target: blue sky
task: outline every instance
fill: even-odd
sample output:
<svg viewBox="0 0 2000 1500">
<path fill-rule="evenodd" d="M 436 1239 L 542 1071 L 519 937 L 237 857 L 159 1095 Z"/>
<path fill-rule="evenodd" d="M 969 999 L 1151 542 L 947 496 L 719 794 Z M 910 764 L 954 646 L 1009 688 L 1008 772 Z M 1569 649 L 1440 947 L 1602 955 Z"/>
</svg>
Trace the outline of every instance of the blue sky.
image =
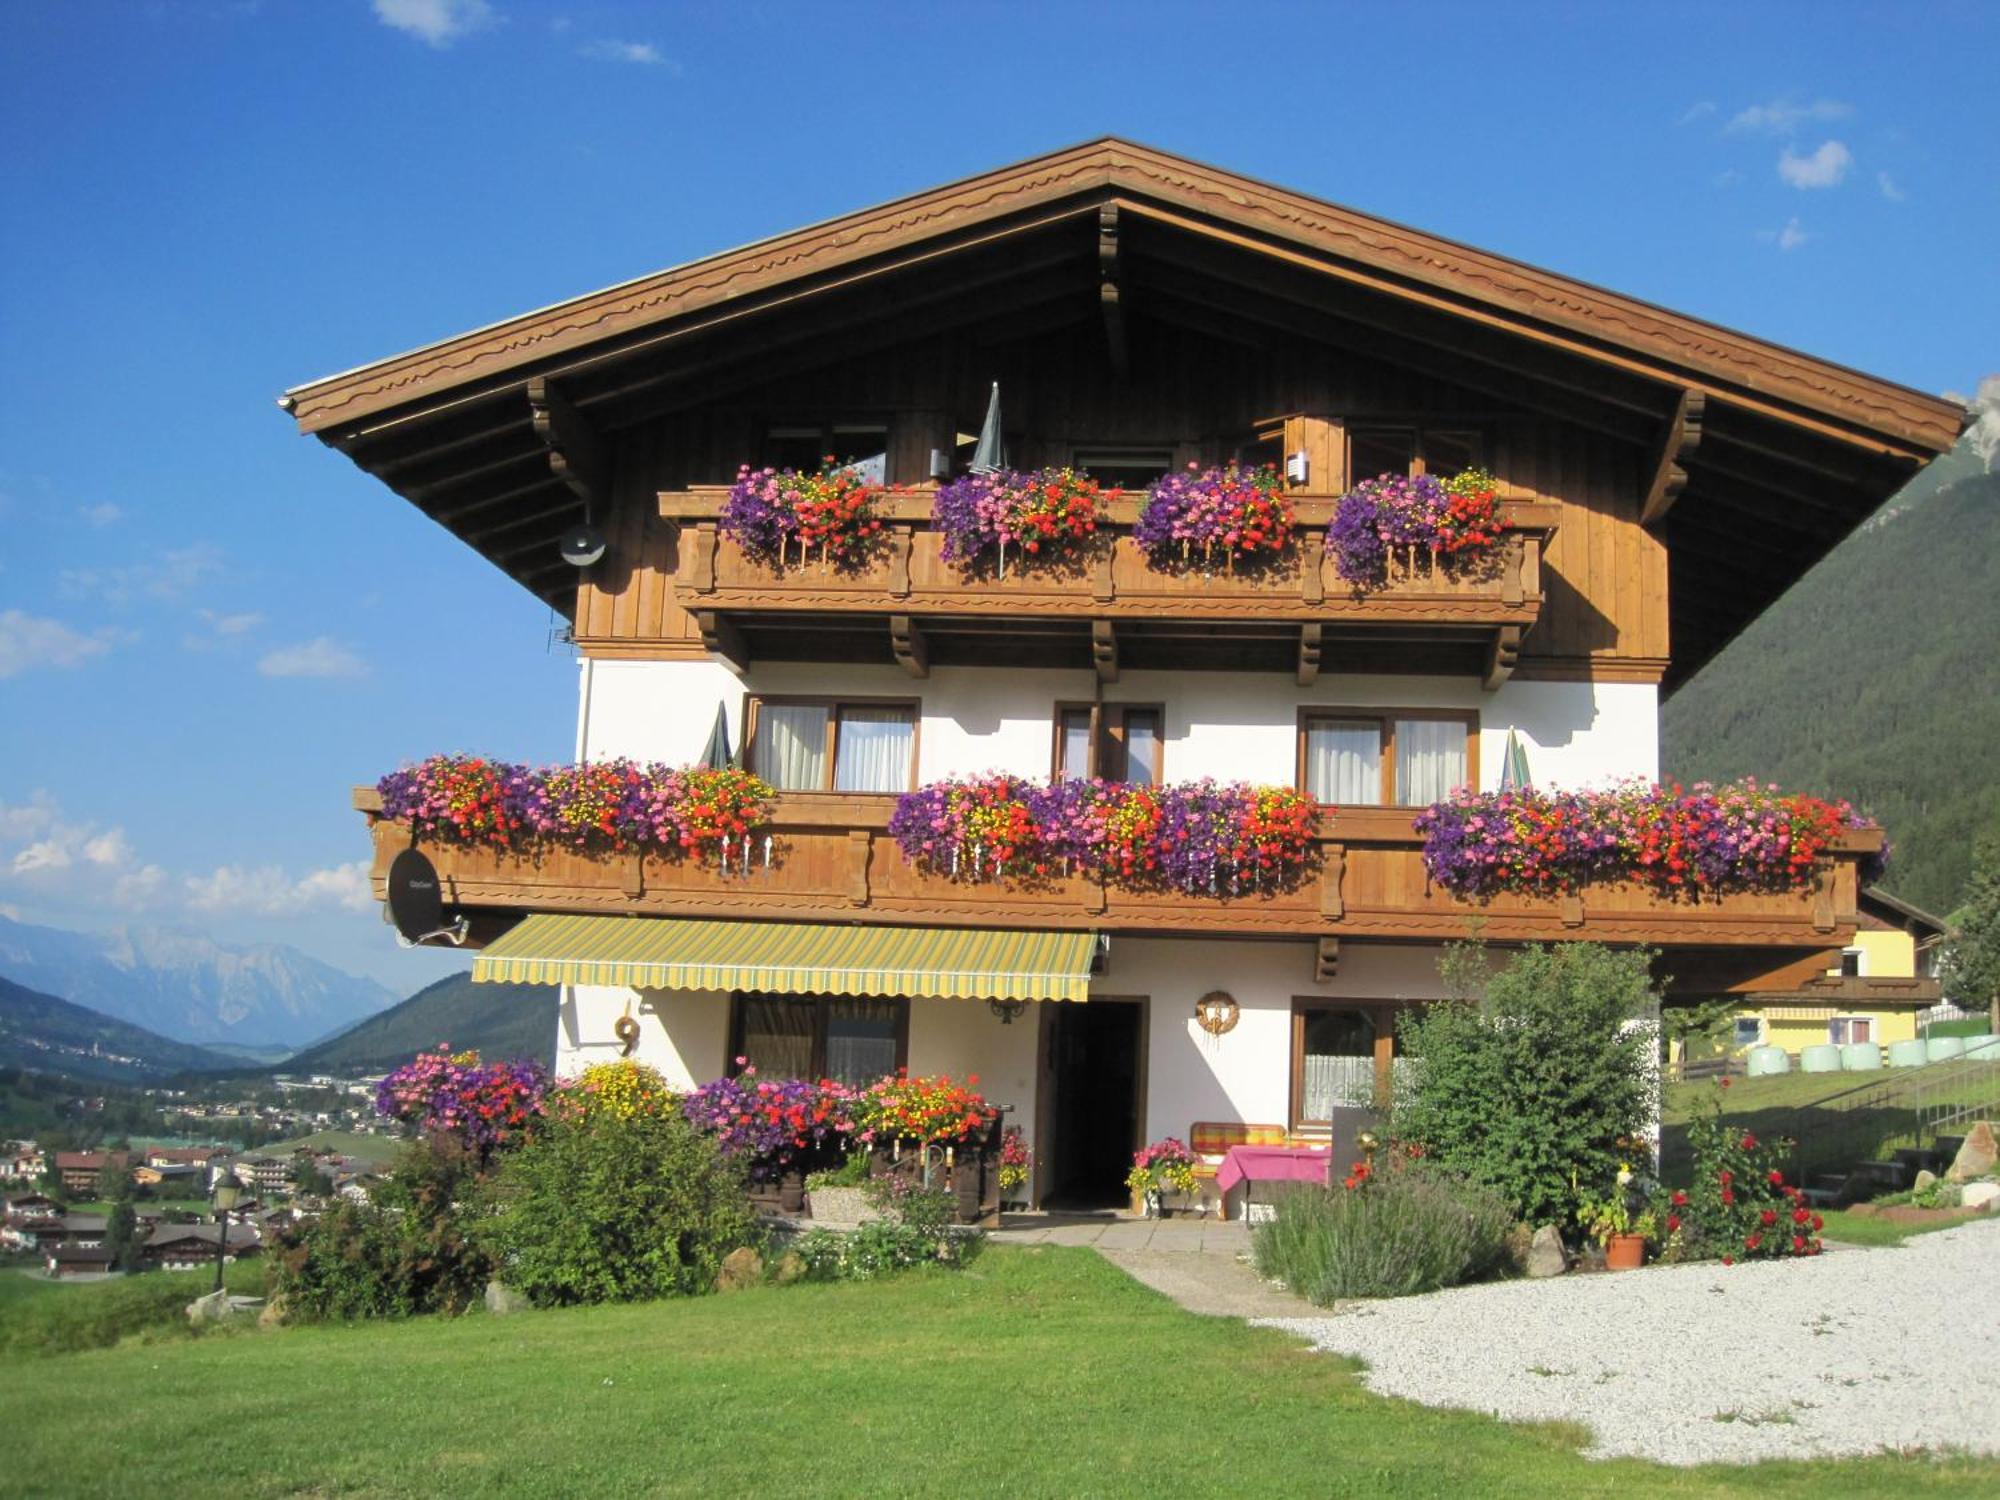
<svg viewBox="0 0 2000 1500">
<path fill-rule="evenodd" d="M 0 887 L 0 911 L 63 926 L 161 922 L 234 940 L 281 939 L 406 990 L 435 976 L 437 961 L 396 951 L 360 889 L 363 834 L 346 789 L 435 748 L 557 759 L 572 745 L 575 676 L 545 609 L 338 455 L 296 435 L 273 401 L 285 387 L 657 268 L 1099 134 L 1118 133 L 1563 271 L 1930 390 L 1969 391 L 2000 366 L 2000 168 L 1991 102 L 2000 8 L 1987 4 L 1741 6 L 528 4 L 521 0 L 91 3 L 16 6 L 0 63 Z"/>
</svg>

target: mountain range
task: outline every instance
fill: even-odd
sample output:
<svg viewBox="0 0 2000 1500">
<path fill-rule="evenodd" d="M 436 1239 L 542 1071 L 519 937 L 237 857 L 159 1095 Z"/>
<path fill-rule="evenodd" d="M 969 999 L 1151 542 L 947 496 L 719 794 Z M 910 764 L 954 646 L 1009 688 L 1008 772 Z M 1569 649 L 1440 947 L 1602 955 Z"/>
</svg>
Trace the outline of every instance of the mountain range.
<svg viewBox="0 0 2000 1500">
<path fill-rule="evenodd" d="M 150 928 L 119 928 L 103 933 L 82 933 L 0 919 L 0 974 L 24 986 L 183 1043 L 221 1043 L 239 1047 L 301 1047 L 351 1026 L 396 1002 L 395 994 L 374 980 L 347 974 L 293 948 L 274 944 L 230 946 L 196 935 Z"/>
<path fill-rule="evenodd" d="M 283 1066 L 289 1072 L 369 1073 L 391 1069 L 420 1051 L 448 1043 L 454 1050 L 476 1050 L 490 1060 L 536 1060 L 552 1068 L 557 1026 L 557 990 L 555 986 L 473 983 L 469 973 L 457 973 L 436 981 L 401 1003 L 291 1057 Z"/>
<path fill-rule="evenodd" d="M 180 1072 L 221 1071 L 242 1065 L 237 1060 L 156 1034 L 0 977 L 0 1067 L 25 1067 L 41 1072 L 58 1072 L 77 1078 L 120 1083 L 153 1082 Z"/>
<path fill-rule="evenodd" d="M 1687 781 L 1756 776 L 1786 789 L 1845 797 L 1883 823 L 1893 843 L 1886 888 L 1944 917 L 1963 900 L 1974 841 L 1983 832 L 2000 833 L 2000 502 L 1999 450 L 1981 447 L 1971 433 L 1890 500 L 1667 702 L 1663 715 L 1662 762 L 1668 773 Z"/>
</svg>

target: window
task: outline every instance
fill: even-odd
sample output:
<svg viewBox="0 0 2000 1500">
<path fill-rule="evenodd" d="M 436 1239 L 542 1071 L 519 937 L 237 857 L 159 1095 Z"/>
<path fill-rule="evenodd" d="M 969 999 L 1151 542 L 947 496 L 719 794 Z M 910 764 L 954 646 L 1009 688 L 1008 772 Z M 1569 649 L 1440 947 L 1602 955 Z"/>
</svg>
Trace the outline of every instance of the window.
<svg viewBox="0 0 2000 1500">
<path fill-rule="evenodd" d="M 1387 1087 L 1395 1052 L 1393 1007 L 1316 999 L 1300 999 L 1293 1002 L 1291 1127 L 1331 1128 L 1337 1110 L 1368 1110 L 1374 1108 L 1380 1089 Z"/>
<path fill-rule="evenodd" d="M 1428 473 L 1449 477 L 1480 462 L 1483 446 L 1479 434 L 1470 431 L 1405 427 L 1401 428 L 1356 428 L 1349 435 L 1349 483 L 1354 483 L 1386 473 L 1415 475 Z"/>
<path fill-rule="evenodd" d="M 1739 1017 L 1734 1020 L 1732 1045 L 1736 1050 L 1759 1045 L 1762 1029 L 1760 1019 L 1754 1018 Z"/>
<path fill-rule="evenodd" d="M 752 700 L 748 762 L 756 773 L 778 790 L 825 790 L 873 793 L 898 793 L 911 789 L 915 762 L 916 704 L 814 699 Z"/>
<path fill-rule="evenodd" d="M 1057 778 L 1068 779 L 1096 776 L 1106 780 L 1151 786 L 1162 781 L 1163 708 L 1159 705 L 1102 704 L 1057 705 L 1054 768 Z"/>
<path fill-rule="evenodd" d="M 1442 799 L 1459 786 L 1476 785 L 1476 713 L 1423 711 L 1335 709 L 1302 713 L 1299 738 L 1299 786 L 1322 804 L 1422 806 Z"/>
<path fill-rule="evenodd" d="M 857 423 L 853 424 L 813 424 L 774 426 L 768 432 L 764 449 L 764 462 L 777 469 L 789 468 L 808 473 L 816 471 L 829 455 L 839 464 L 856 468 L 867 483 L 886 484 L 888 429 L 884 424 Z"/>
<path fill-rule="evenodd" d="M 742 1058 L 765 1078 L 829 1079 L 852 1086 L 864 1086 L 901 1068 L 907 1061 L 908 1002 L 900 999 L 740 994 L 733 1006 L 731 1058 Z"/>
<path fill-rule="evenodd" d="M 1077 447 L 1072 450 L 1071 466 L 1086 472 L 1102 486 L 1129 491 L 1143 491 L 1175 467 L 1171 449 Z"/>
<path fill-rule="evenodd" d="M 1836 1017 L 1829 1021 L 1829 1042 L 1838 1045 L 1854 1043 L 1866 1043 L 1872 1041 L 1873 1017 Z"/>
<path fill-rule="evenodd" d="M 1839 972 L 1840 977 L 1860 977 L 1864 974 L 1863 961 L 1863 950 L 1856 948 L 1849 948 L 1842 951 Z"/>
</svg>

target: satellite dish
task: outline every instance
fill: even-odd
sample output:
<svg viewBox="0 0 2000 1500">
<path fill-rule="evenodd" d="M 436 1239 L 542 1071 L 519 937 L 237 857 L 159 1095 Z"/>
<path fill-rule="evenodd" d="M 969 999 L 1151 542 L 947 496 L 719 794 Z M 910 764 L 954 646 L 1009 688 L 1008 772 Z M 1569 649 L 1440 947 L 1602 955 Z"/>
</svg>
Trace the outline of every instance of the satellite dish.
<svg viewBox="0 0 2000 1500">
<path fill-rule="evenodd" d="M 597 562 L 608 548 L 604 535 L 586 522 L 567 529 L 563 534 L 560 543 L 561 555 L 565 561 L 578 568 L 586 568 Z"/>
<path fill-rule="evenodd" d="M 445 921 L 441 880 L 432 862 L 414 847 L 400 851 L 391 864 L 387 879 L 387 912 L 405 945 L 415 945 L 439 936 L 449 937 L 455 945 L 463 941 L 468 924 L 462 916 Z"/>
</svg>

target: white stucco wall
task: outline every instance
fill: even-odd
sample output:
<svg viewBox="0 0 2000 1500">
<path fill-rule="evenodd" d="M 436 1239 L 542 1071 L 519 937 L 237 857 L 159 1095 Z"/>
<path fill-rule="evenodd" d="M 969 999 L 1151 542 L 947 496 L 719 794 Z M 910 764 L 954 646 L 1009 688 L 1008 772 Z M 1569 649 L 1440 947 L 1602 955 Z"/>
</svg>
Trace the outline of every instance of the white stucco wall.
<svg viewBox="0 0 2000 1500">
<path fill-rule="evenodd" d="M 1296 775 L 1297 712 L 1303 706 L 1454 708 L 1479 712 L 1481 781 L 1486 789 L 1497 787 L 1507 732 L 1518 731 L 1538 785 L 1589 786 L 1628 776 L 1655 776 L 1658 768 L 1657 692 L 1646 684 L 1511 682 L 1490 695 L 1469 678 L 1325 675 L 1312 688 L 1299 688 L 1282 674 L 1129 672 L 1105 692 L 1105 701 L 1165 704 L 1164 767 L 1169 781 L 1213 777 L 1290 784 Z M 779 663 L 756 665 L 747 682 L 716 663 L 585 661 L 579 751 L 588 759 L 620 756 L 677 763 L 692 759 L 707 741 L 719 703 L 728 715 L 732 746 L 741 749 L 745 692 L 773 695 L 849 693 L 917 698 L 921 705 L 919 780 L 997 770 L 1038 778 L 1050 773 L 1053 704 L 1089 700 L 1096 694 L 1090 671 L 936 667 L 928 679 L 912 679 L 898 667 Z"/>
</svg>

